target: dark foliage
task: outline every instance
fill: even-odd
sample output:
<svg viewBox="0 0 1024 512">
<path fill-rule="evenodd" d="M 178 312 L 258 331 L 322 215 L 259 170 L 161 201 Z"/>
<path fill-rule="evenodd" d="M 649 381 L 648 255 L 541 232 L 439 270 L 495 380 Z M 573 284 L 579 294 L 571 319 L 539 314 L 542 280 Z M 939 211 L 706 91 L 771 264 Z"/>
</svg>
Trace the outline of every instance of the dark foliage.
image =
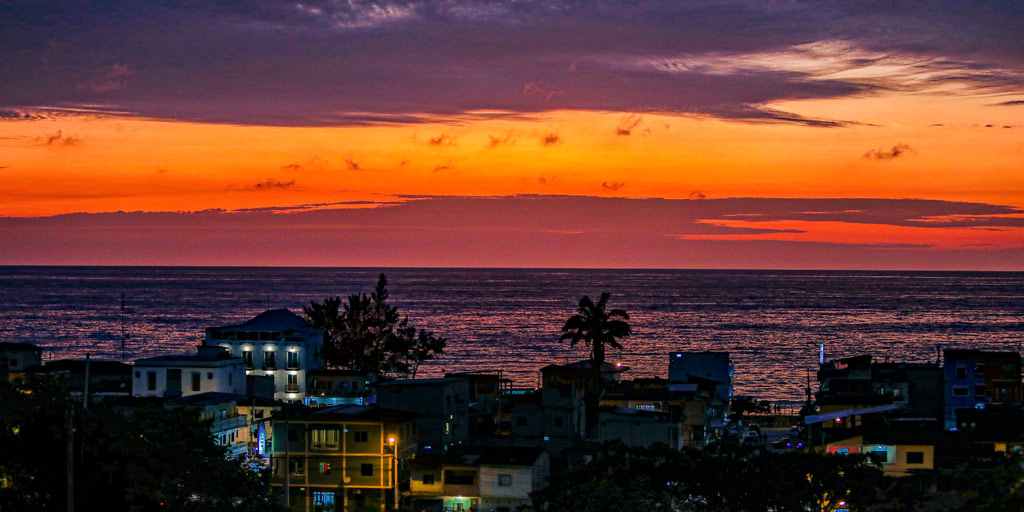
<svg viewBox="0 0 1024 512">
<path fill-rule="evenodd" d="M 199 421 L 198 416 L 181 410 L 170 411 L 160 408 L 116 409 L 103 403 L 94 403 L 87 411 L 70 401 L 62 385 L 47 376 L 31 376 L 9 385 L 0 384 L 0 477 L 0 511 L 40 510 L 67 510 L 67 416 L 71 411 L 74 427 L 73 434 L 75 509 L 85 511 L 271 511 L 280 509 L 271 495 L 266 475 L 259 475 L 226 458 L 224 449 L 215 444 L 207 423 Z"/>
<path fill-rule="evenodd" d="M 340 296 L 327 298 L 322 302 L 313 302 L 304 308 L 304 313 L 311 324 L 325 332 L 325 358 L 329 366 L 374 372 L 380 375 L 395 375 L 414 378 L 421 364 L 442 354 L 447 340 L 427 330 L 419 330 L 409 324 L 408 319 L 400 316 L 397 307 L 388 304 L 387 278 L 381 273 L 375 289 L 371 294 L 358 293 L 350 295 L 344 303 Z"/>
</svg>

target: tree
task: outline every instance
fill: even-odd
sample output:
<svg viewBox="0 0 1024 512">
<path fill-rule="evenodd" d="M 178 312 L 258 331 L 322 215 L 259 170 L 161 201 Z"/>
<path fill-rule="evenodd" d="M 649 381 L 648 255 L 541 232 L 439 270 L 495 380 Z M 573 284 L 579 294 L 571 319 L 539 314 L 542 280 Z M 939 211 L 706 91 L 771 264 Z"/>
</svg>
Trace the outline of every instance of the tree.
<svg viewBox="0 0 1024 512">
<path fill-rule="evenodd" d="M 442 354 L 446 345 L 446 339 L 426 330 L 419 330 L 410 325 L 407 317 L 401 317 L 397 307 L 388 304 L 387 280 L 385 274 L 380 274 L 376 287 L 370 294 L 360 293 L 351 294 L 344 303 L 340 296 L 326 298 L 323 302 L 312 302 L 303 309 L 310 324 L 324 331 L 325 342 L 324 355 L 329 366 L 368 371 L 381 375 L 398 375 L 414 378 L 420 365 Z"/>
<path fill-rule="evenodd" d="M 572 346 L 582 342 L 590 347 L 590 361 L 592 380 L 590 388 L 585 395 L 587 422 L 586 429 L 588 437 L 592 438 L 596 433 L 600 393 L 603 388 L 603 381 L 601 374 L 605 359 L 606 348 L 622 349 L 619 340 L 630 335 L 631 329 L 628 323 L 629 317 L 628 313 L 621 309 L 605 310 L 611 294 L 604 291 L 596 304 L 588 296 L 584 296 L 579 300 L 577 312 L 568 319 L 562 329 L 561 341 L 569 340 Z"/>
<path fill-rule="evenodd" d="M 268 473 L 256 474 L 237 462 L 225 458 L 225 449 L 214 442 L 209 423 L 200 421 L 197 413 L 154 407 L 115 407 L 106 401 L 94 402 L 87 411 L 70 399 L 64 386 L 54 377 L 32 375 L 8 385 L 0 383 L 0 484 L 0 510 L 67 510 L 67 411 L 73 410 L 72 467 L 74 471 L 75 505 L 77 510 L 142 511 L 157 510 L 180 511 L 223 511 L 268 512 L 280 509 L 270 490 Z"/>
<path fill-rule="evenodd" d="M 770 401 L 766 400 L 759 400 L 743 396 L 737 396 L 731 399 L 730 416 L 730 420 L 734 422 L 740 422 L 746 414 L 770 414 L 772 410 Z"/>
</svg>

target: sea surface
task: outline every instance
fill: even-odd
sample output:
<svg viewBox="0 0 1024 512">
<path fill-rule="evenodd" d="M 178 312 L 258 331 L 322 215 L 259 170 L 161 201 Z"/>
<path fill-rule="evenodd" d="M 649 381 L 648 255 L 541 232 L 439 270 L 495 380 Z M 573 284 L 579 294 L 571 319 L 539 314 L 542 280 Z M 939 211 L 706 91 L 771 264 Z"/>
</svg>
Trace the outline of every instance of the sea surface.
<svg viewBox="0 0 1024 512">
<path fill-rule="evenodd" d="M 1024 341 L 1024 273 L 651 270 L 418 269 L 123 267 L 0 267 L 0 341 L 32 342 L 46 347 L 46 359 L 91 357 L 121 359 L 121 296 L 125 298 L 124 322 L 130 336 L 126 349 L 127 359 L 190 351 L 203 340 L 205 327 L 239 323 L 269 308 L 289 308 L 297 312 L 310 301 L 372 289 L 380 272 L 387 274 L 391 299 L 415 326 L 432 329 L 450 340 L 445 356 L 421 369 L 421 376 L 436 376 L 446 371 L 501 370 L 520 387 L 537 385 L 541 366 L 587 358 L 587 349 L 558 342 L 560 328 L 582 294 L 612 293 L 611 306 L 628 310 L 633 331 L 621 351 L 609 351 L 608 359 L 631 368 L 625 376 L 667 376 L 669 351 L 730 351 L 735 365 L 736 393 L 785 402 L 802 401 L 808 375 L 813 377 L 822 343 L 828 358 L 870 353 L 881 359 L 921 362 L 936 361 L 938 347 L 1017 350 Z"/>
</svg>

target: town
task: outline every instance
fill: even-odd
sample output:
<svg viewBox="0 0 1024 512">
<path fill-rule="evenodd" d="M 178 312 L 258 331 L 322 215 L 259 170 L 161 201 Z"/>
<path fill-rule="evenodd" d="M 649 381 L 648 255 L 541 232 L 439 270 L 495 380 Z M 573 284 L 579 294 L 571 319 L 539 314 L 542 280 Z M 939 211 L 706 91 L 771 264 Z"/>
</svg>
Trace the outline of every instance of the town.
<svg viewBox="0 0 1024 512">
<path fill-rule="evenodd" d="M 274 501 L 293 511 L 413 510 L 434 512 L 556 510 L 559 475 L 581 473 L 607 459 L 609 448 L 642 454 L 743 452 L 748 456 L 797 453 L 844 455 L 894 481 L 952 471 L 973 459 L 990 468 L 1021 453 L 1024 443 L 1020 353 L 953 349 L 937 351 L 934 363 L 882 362 L 870 355 L 819 361 L 816 393 L 807 382 L 807 403 L 790 411 L 753 397 L 734 396 L 732 364 L 728 352 L 666 352 L 659 377 L 630 378 L 630 368 L 593 357 L 569 364 L 551 364 L 540 369 L 539 387 L 516 387 L 501 371 L 448 373 L 442 377 L 420 378 L 374 369 L 330 368 L 325 332 L 294 311 L 276 308 L 234 325 L 207 327 L 204 342 L 191 352 L 138 359 L 131 363 L 89 359 L 43 359 L 42 348 L 28 343 L 0 343 L 0 387 L 43 377 L 59 381 L 79 410 L 106 404 L 130 417 L 144 407 L 189 413 L 200 419 L 225 459 L 251 473 L 266 475 Z M 815 500 L 822 510 L 856 510 L 856 490 L 849 488 Z M 604 312 L 606 296 L 598 304 L 581 302 L 581 312 Z M 570 322 L 568 338 L 588 335 L 586 327 Z M 12 485 L 12 475 L 0 472 L 0 488 Z M 681 484 L 665 475 L 667 488 Z M 686 510 L 686 498 L 672 509 Z"/>
</svg>

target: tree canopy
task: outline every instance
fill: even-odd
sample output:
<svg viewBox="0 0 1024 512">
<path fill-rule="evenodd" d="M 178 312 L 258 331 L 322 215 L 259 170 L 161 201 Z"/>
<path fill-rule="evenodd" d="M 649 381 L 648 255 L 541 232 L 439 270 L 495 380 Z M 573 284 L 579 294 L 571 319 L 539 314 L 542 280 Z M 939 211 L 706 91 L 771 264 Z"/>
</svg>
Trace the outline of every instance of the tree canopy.
<svg viewBox="0 0 1024 512">
<path fill-rule="evenodd" d="M 379 375 L 395 375 L 414 378 L 421 364 L 442 354 L 447 343 L 446 339 L 428 330 L 418 329 L 410 325 L 408 318 L 400 316 L 397 306 L 388 305 L 387 278 L 382 273 L 373 292 L 366 294 L 361 292 L 352 294 L 344 301 L 340 296 L 329 297 L 320 302 L 313 301 L 303 309 L 308 321 L 314 326 L 323 330 L 325 337 L 324 355 L 328 366 L 350 369 L 371 371 Z"/>
<path fill-rule="evenodd" d="M 199 421 L 198 415 L 185 410 L 166 410 L 160 407 L 116 408 L 104 401 L 94 403 L 85 411 L 69 398 L 62 384 L 51 376 L 29 376 L 10 384 L 0 383 L 0 486 L 0 511 L 37 510 L 42 511 L 67 510 L 68 435 L 67 416 L 71 413 L 74 431 L 72 438 L 75 506 L 77 510 L 132 511 L 166 510 L 171 511 L 235 511 L 258 512 L 280 510 L 276 500 L 272 497 L 267 474 L 260 475 L 225 457 L 225 448 L 216 445 L 207 422 Z"/>
</svg>

